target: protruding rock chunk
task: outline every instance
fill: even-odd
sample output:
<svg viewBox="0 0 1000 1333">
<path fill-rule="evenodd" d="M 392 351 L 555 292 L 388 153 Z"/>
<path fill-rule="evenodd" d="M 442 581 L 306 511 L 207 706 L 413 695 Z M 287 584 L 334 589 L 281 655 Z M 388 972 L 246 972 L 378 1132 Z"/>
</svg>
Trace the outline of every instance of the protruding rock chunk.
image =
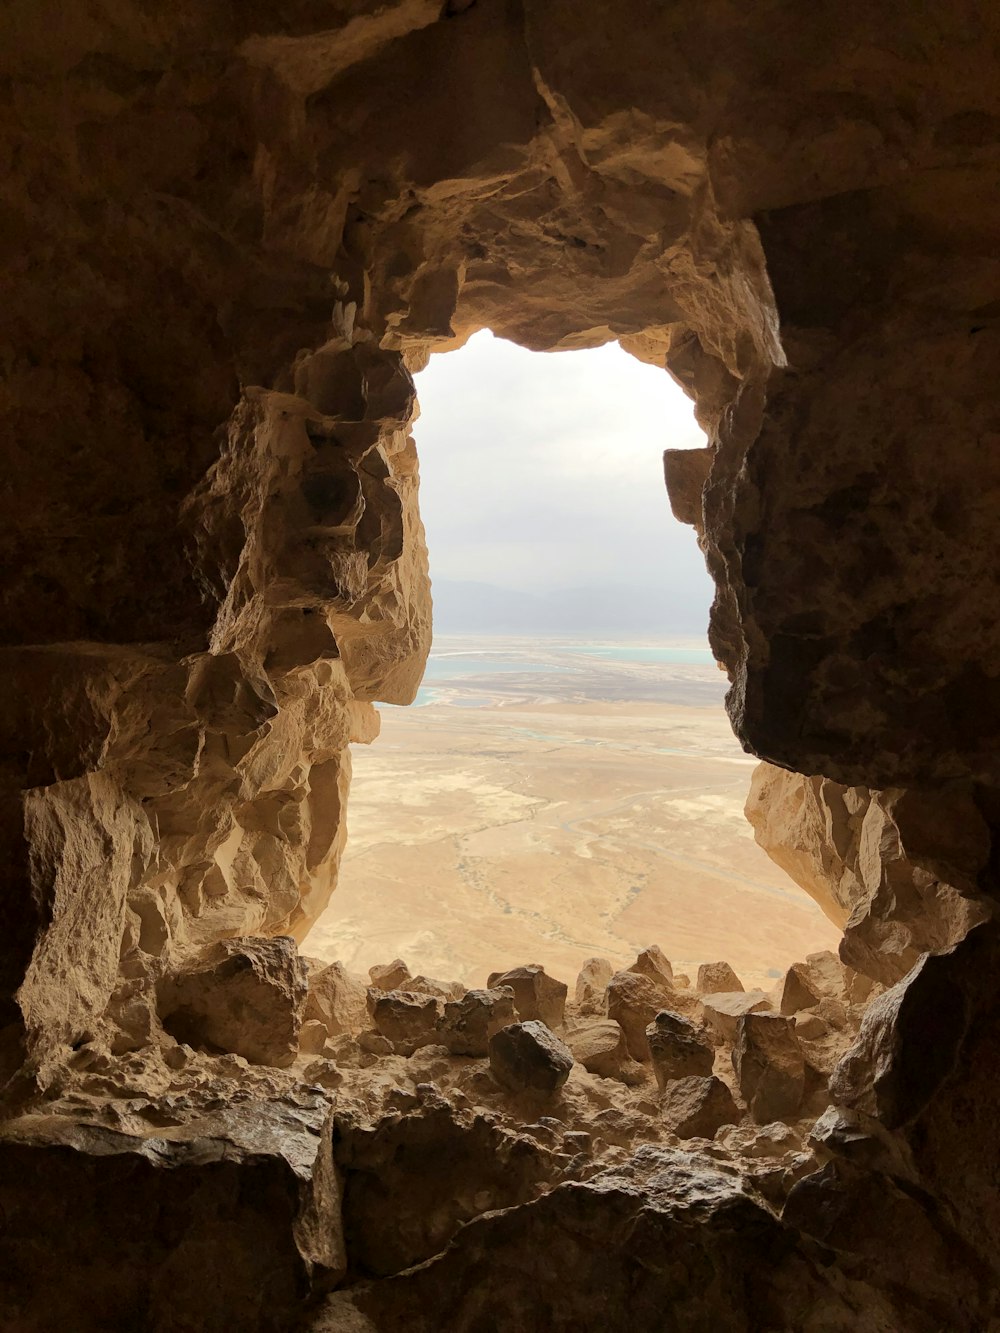
<svg viewBox="0 0 1000 1333">
<path fill-rule="evenodd" d="M 607 987 L 607 1009 L 608 1017 L 617 1021 L 624 1031 L 629 1053 L 633 1059 L 646 1062 L 650 1061 L 650 1053 L 645 1031 L 658 1012 L 665 1008 L 668 1000 L 664 991 L 648 977 L 629 970 L 617 973 L 612 978 Z"/>
<path fill-rule="evenodd" d="M 482 1057 L 488 1055 L 489 1039 L 502 1028 L 513 1024 L 515 1019 L 512 989 L 508 986 L 484 990 L 469 990 L 462 999 L 447 1002 L 444 1007 L 444 1015 L 437 1038 L 455 1055 Z"/>
<path fill-rule="evenodd" d="M 805 1089 L 805 1064 L 792 1018 L 770 1013 L 746 1013 L 737 1022 L 737 1038 L 732 1057 L 741 1095 L 755 1121 L 760 1124 L 796 1117 L 801 1107 Z"/>
<path fill-rule="evenodd" d="M 767 995 L 758 989 L 748 992 L 743 991 L 705 995 L 703 999 L 703 1011 L 706 1022 L 723 1040 L 731 1043 L 736 1040 L 738 1019 L 744 1014 L 771 1010 L 771 1004 Z"/>
<path fill-rule="evenodd" d="M 672 966 L 660 947 L 656 945 L 651 945 L 640 952 L 636 961 L 628 970 L 635 973 L 648 977 L 656 984 L 667 990 L 672 990 L 674 986 L 674 976 Z"/>
<path fill-rule="evenodd" d="M 321 1053 L 328 1039 L 327 1027 L 319 1020 L 308 1020 L 301 1025 L 299 1036 L 299 1051 L 303 1054 L 317 1054 Z"/>
<path fill-rule="evenodd" d="M 389 1042 L 396 1054 L 410 1055 L 416 1050 L 437 1040 L 437 1030 L 441 1012 L 441 1003 L 437 997 L 410 991 L 382 992 L 373 987 L 368 992 L 368 1010 L 375 1030 Z"/>
<path fill-rule="evenodd" d="M 671 1081 L 666 1087 L 660 1104 L 665 1124 L 681 1139 L 696 1137 L 712 1139 L 721 1126 L 740 1122 L 741 1114 L 729 1089 L 723 1081 L 716 1077 L 689 1076 Z"/>
<path fill-rule="evenodd" d="M 245 937 L 220 941 L 201 965 L 166 978 L 158 989 L 158 1008 L 163 1026 L 175 1039 L 190 1046 L 239 1054 L 252 1063 L 282 1067 L 290 1065 L 297 1054 L 299 1030 L 307 993 L 306 970 L 290 937 L 269 938 Z"/>
<path fill-rule="evenodd" d="M 368 969 L 371 985 L 385 992 L 400 989 L 405 989 L 412 979 L 406 964 L 402 959 L 398 958 L 389 963 L 375 965 Z"/>
<path fill-rule="evenodd" d="M 601 1077 L 618 1079 L 622 1076 L 624 1066 L 630 1063 L 627 1045 L 623 1031 L 615 1020 L 605 1019 L 588 1023 L 576 1029 L 567 1036 L 567 1043 L 576 1061 L 588 1071 Z"/>
<path fill-rule="evenodd" d="M 781 988 L 779 1011 L 784 1015 L 793 1015 L 802 1010 L 813 1008 L 820 1000 L 820 989 L 815 984 L 804 966 L 796 963 L 786 971 Z"/>
<path fill-rule="evenodd" d="M 508 986 L 513 990 L 515 1011 L 522 1022 L 537 1020 L 554 1030 L 563 1024 L 568 989 L 566 985 L 548 976 L 540 964 L 530 964 L 500 973 L 493 973 L 488 978 L 488 988 Z"/>
<path fill-rule="evenodd" d="M 308 997 L 305 1010 L 305 1019 L 323 1022 L 330 1037 L 346 1033 L 357 1033 L 366 1027 L 368 1018 L 366 1003 L 368 989 L 362 978 L 348 972 L 341 962 L 335 962 L 310 977 Z"/>
<path fill-rule="evenodd" d="M 531 1092 L 553 1095 L 565 1084 L 573 1065 L 573 1057 L 569 1048 L 541 1021 L 532 1020 L 508 1026 L 494 1035 L 489 1042 L 490 1067 L 495 1078 L 508 1092 Z"/>
<path fill-rule="evenodd" d="M 457 982 L 446 982 L 420 974 L 410 979 L 403 988 L 416 993 L 432 995 L 444 1001 L 461 999 L 466 992 L 466 988 Z"/>
<path fill-rule="evenodd" d="M 608 959 L 593 957 L 585 961 L 577 978 L 575 990 L 575 1000 L 582 1014 L 589 1015 L 605 1014 L 606 1009 L 605 991 L 614 971 Z"/>
<path fill-rule="evenodd" d="M 745 987 L 729 963 L 722 961 L 699 965 L 696 988 L 699 993 L 707 995 L 712 994 L 745 992 Z"/>
<path fill-rule="evenodd" d="M 712 1074 L 714 1062 L 714 1050 L 688 1019 L 669 1011 L 660 1011 L 647 1027 L 645 1033 L 658 1086 L 661 1090 L 671 1081 L 695 1076 L 706 1077 Z"/>
</svg>

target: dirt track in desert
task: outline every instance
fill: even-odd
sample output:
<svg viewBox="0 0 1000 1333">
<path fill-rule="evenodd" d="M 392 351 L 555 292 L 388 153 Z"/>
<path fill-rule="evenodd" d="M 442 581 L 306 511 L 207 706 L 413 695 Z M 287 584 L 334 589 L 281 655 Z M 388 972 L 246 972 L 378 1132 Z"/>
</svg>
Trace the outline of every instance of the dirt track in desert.
<svg viewBox="0 0 1000 1333">
<path fill-rule="evenodd" d="M 436 652 L 419 707 L 383 709 L 383 734 L 372 747 L 356 747 L 349 817 L 350 837 L 339 888 L 303 946 L 304 952 L 362 970 L 401 955 L 415 972 L 482 985 L 488 972 L 535 960 L 570 982 L 584 959 L 596 953 L 625 966 L 645 944 L 659 942 L 678 970 L 694 976 L 698 963 L 726 959 L 747 983 L 768 987 L 783 969 L 816 949 L 835 948 L 840 934 L 813 903 L 757 848 L 741 810 L 755 761 L 739 750 L 722 708 L 725 682 L 709 664 L 657 660 L 654 650 L 598 657 L 549 646 L 479 644 Z"/>
</svg>

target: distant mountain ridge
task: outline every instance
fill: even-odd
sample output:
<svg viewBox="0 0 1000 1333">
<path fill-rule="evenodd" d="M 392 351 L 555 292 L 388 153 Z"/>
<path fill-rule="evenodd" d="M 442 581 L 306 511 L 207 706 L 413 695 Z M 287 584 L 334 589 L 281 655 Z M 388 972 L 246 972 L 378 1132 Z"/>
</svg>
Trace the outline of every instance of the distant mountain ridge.
<svg viewBox="0 0 1000 1333">
<path fill-rule="evenodd" d="M 435 631 L 444 634 L 624 634 L 704 634 L 709 613 L 695 608 L 668 588 L 645 585 L 612 585 L 559 589 L 543 593 L 529 593 L 482 582 L 433 579 L 432 586 Z"/>
</svg>

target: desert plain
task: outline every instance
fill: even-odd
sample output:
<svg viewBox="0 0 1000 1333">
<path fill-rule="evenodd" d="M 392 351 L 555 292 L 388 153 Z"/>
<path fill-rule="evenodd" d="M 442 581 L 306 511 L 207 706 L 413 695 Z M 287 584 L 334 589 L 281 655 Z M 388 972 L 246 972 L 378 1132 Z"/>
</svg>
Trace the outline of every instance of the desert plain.
<svg viewBox="0 0 1000 1333">
<path fill-rule="evenodd" d="M 788 965 L 819 949 L 836 949 L 840 933 L 815 904 L 756 845 L 742 810 L 755 760 L 740 751 L 723 709 L 726 682 L 702 644 L 584 644 L 566 641 L 438 638 L 415 706 L 381 707 L 382 735 L 369 747 L 354 746 L 348 844 L 336 893 L 303 944 L 304 953 L 362 971 L 398 956 L 416 973 L 482 986 L 489 972 L 532 961 L 571 984 L 584 958 L 601 954 L 617 966 L 629 965 L 640 948 L 658 942 L 678 970 L 694 977 L 700 962 L 729 961 L 746 984 L 769 988 Z"/>
</svg>

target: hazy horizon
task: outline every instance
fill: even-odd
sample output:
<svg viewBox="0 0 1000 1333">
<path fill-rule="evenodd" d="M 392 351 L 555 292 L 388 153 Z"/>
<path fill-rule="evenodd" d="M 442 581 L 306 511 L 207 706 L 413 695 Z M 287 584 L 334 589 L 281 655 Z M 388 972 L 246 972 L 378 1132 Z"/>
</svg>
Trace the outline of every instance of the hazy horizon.
<svg viewBox="0 0 1000 1333">
<path fill-rule="evenodd" d="M 421 412 L 414 429 L 421 465 L 421 508 L 429 547 L 436 630 L 442 633 L 705 634 L 713 591 L 694 532 L 673 519 L 663 481 L 662 452 L 667 447 L 699 447 L 705 443 L 689 400 L 665 372 L 637 361 L 616 344 L 575 352 L 533 353 L 482 330 L 457 351 L 435 356 L 416 380 Z"/>
</svg>

